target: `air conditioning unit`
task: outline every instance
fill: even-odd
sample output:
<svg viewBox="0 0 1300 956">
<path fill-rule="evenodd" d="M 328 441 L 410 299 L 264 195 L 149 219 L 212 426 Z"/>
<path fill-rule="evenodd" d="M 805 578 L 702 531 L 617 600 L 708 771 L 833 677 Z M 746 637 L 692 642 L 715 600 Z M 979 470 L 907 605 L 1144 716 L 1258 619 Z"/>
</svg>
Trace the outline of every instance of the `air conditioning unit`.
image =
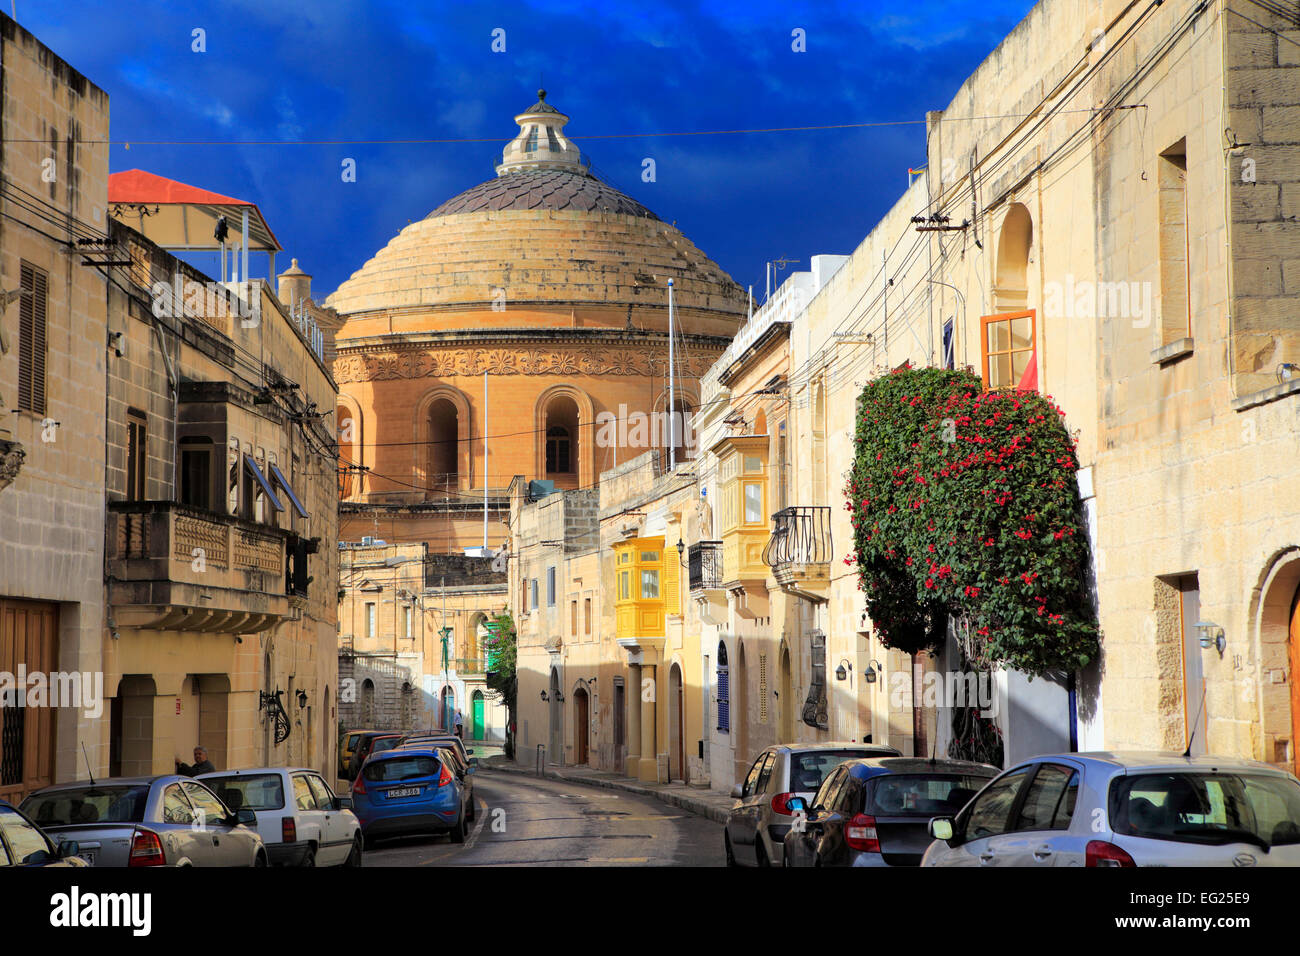
<svg viewBox="0 0 1300 956">
<path fill-rule="evenodd" d="M 375 542 L 374 536 L 364 536 L 361 540 L 361 546 L 373 546 Z"/>
</svg>

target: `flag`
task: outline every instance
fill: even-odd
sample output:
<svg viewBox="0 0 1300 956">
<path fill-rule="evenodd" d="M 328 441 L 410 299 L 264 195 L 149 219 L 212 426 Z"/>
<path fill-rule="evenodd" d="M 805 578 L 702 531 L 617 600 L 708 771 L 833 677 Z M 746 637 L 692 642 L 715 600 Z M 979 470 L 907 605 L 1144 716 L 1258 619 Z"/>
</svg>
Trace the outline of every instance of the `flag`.
<svg viewBox="0 0 1300 956">
<path fill-rule="evenodd" d="M 1018 390 L 1025 390 L 1038 391 L 1038 375 L 1036 359 L 1036 345 L 1032 352 L 1024 372 L 1017 386 Z"/>
</svg>

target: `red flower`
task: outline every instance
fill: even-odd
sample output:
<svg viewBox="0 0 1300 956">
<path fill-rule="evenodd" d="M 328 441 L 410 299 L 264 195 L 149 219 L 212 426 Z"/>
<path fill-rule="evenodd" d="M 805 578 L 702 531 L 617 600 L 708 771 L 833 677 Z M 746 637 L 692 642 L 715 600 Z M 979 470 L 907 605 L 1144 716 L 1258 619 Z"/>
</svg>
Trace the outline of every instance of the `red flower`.
<svg viewBox="0 0 1300 956">
<path fill-rule="evenodd" d="M 933 578 L 927 578 L 925 582 L 926 589 L 932 589 L 935 585 Z"/>
</svg>

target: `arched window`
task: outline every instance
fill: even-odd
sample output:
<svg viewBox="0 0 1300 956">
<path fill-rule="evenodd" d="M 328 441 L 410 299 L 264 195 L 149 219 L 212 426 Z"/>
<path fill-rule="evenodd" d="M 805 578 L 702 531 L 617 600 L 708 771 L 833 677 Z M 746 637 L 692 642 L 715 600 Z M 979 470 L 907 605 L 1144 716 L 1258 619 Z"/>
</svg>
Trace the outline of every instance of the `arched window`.
<svg viewBox="0 0 1300 956">
<path fill-rule="evenodd" d="M 360 464 L 360 445 L 359 424 L 350 408 L 340 403 L 336 408 L 336 419 L 338 427 L 338 450 L 339 490 L 340 498 L 347 499 L 358 491 L 356 473 L 348 467 Z"/>
<path fill-rule="evenodd" d="M 730 727 L 729 665 L 725 643 L 720 641 L 718 645 L 717 654 L 716 676 L 717 684 L 717 729 L 722 732 L 729 733 Z"/>
<path fill-rule="evenodd" d="M 547 403 L 545 413 L 545 447 L 544 452 L 545 478 L 556 481 L 558 487 L 573 488 L 578 486 L 580 443 L 578 423 L 579 413 L 578 405 L 573 398 L 562 394 L 554 397 Z"/>
<path fill-rule="evenodd" d="M 562 426 L 549 426 L 546 433 L 546 470 L 548 474 L 555 473 L 568 474 L 572 472 L 571 461 L 571 439 L 568 429 Z"/>
<path fill-rule="evenodd" d="M 458 465 L 459 457 L 459 424 L 457 407 L 449 400 L 441 397 L 430 404 L 428 412 L 427 487 L 429 491 L 442 491 L 455 490 L 459 483 Z"/>
</svg>

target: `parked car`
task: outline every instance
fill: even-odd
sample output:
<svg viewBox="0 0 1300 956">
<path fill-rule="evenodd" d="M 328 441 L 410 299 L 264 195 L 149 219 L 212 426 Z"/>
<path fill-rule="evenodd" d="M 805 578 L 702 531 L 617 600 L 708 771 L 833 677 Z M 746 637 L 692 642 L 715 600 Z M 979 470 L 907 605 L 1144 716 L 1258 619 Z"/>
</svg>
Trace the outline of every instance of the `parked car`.
<svg viewBox="0 0 1300 956">
<path fill-rule="evenodd" d="M 1011 768 L 984 787 L 956 816 L 938 815 L 929 823 L 934 841 L 924 855 L 923 866 L 1073 866 L 1096 867 L 1170 866 L 1300 866 L 1300 779 L 1268 765 L 1244 759 L 1149 752 L 1095 752 L 1040 756 Z"/>
<path fill-rule="evenodd" d="M 53 840 L 22 812 L 6 801 L 0 800 L 0 868 L 16 866 L 39 867 L 85 867 L 90 865 L 79 856 L 80 850 L 78 843 L 70 840 L 59 844 Z"/>
<path fill-rule="evenodd" d="M 353 786 L 354 811 L 359 819 L 367 847 L 376 839 L 418 833 L 449 834 L 453 843 L 464 843 L 468 814 L 468 788 L 462 785 L 451 762 L 435 747 L 404 747 L 377 754 L 366 760 Z"/>
<path fill-rule="evenodd" d="M 784 839 L 784 861 L 787 866 L 918 866 L 931 840 L 927 826 L 935 814 L 955 814 L 988 782 L 998 775 L 998 769 L 990 765 L 955 760 L 906 757 L 889 757 L 845 761 L 831 772 L 809 805 L 801 796 L 788 801 L 793 811 L 806 813 L 802 825 L 792 827 Z"/>
<path fill-rule="evenodd" d="M 339 742 L 337 772 L 339 776 L 347 777 L 350 764 L 350 759 L 357 742 L 364 733 L 371 732 L 365 729 L 358 729 L 345 732 L 340 738 Z"/>
<path fill-rule="evenodd" d="M 473 748 L 466 748 L 462 740 L 454 734 L 434 731 L 430 732 L 415 733 L 404 736 L 398 746 L 416 745 L 421 746 L 450 746 L 455 749 L 463 761 L 468 762 L 475 752 Z"/>
<path fill-rule="evenodd" d="M 38 790 L 25 799 L 20 808 L 56 841 L 76 841 L 79 855 L 94 867 L 174 866 L 229 867 L 267 866 L 269 857 L 256 828 L 256 818 L 251 810 L 231 811 L 203 782 L 172 774 L 150 777 L 133 777 L 60 784 Z"/>
<path fill-rule="evenodd" d="M 454 771 L 462 785 L 467 791 L 467 821 L 474 821 L 476 813 L 474 799 L 474 777 L 478 764 L 477 758 L 464 758 L 456 748 L 451 746 L 438 746 L 439 753 L 454 766 Z"/>
<path fill-rule="evenodd" d="M 389 731 L 367 731 L 362 734 L 355 743 L 353 751 L 350 757 L 346 776 L 347 780 L 355 780 L 358 771 L 372 751 L 379 740 L 392 740 L 380 749 L 390 749 L 400 741 L 402 735 Z"/>
<path fill-rule="evenodd" d="M 261 768 L 203 774 L 197 778 L 212 788 L 227 806 L 234 810 L 245 809 L 252 810 L 271 865 L 328 867 L 339 865 L 358 867 L 362 865 L 363 845 L 359 822 L 352 811 L 350 797 L 337 797 L 325 780 L 313 770 L 301 768 Z"/>
<path fill-rule="evenodd" d="M 794 819 L 788 800 L 799 795 L 809 804 L 831 770 L 847 760 L 869 757 L 899 756 L 899 750 L 885 745 L 844 743 L 774 745 L 761 752 L 751 767 L 743 783 L 733 788 L 732 797 L 736 799 L 724 829 L 724 843 L 727 865 L 781 865 L 784 852 L 784 838 Z"/>
</svg>

